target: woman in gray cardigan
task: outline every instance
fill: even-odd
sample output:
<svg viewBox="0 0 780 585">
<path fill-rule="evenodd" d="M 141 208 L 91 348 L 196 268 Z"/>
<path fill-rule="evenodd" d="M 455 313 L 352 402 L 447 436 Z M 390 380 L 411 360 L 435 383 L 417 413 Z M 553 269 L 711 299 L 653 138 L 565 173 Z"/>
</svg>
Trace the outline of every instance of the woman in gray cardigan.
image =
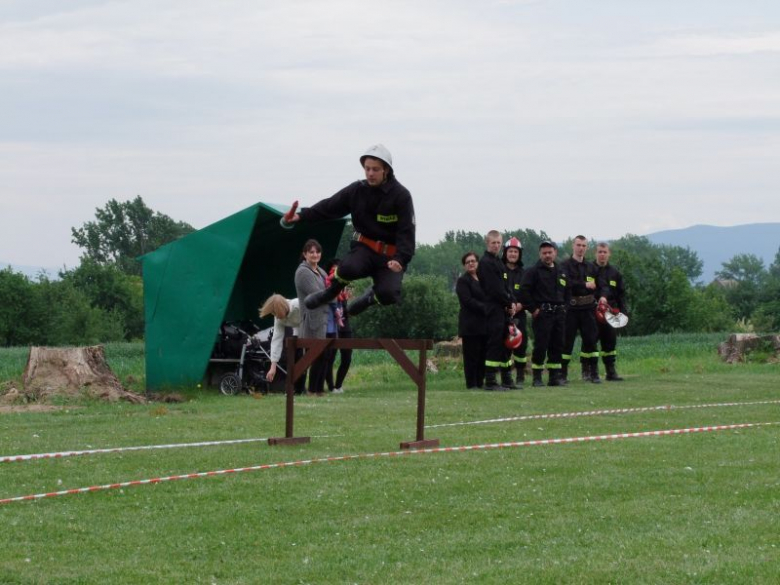
<svg viewBox="0 0 780 585">
<path fill-rule="evenodd" d="M 302 253 L 302 261 L 295 273 L 295 285 L 302 317 L 298 333 L 299 338 L 306 338 L 325 339 L 328 320 L 328 313 L 331 309 L 329 303 L 311 310 L 306 308 L 303 301 L 308 295 L 325 289 L 327 274 L 319 265 L 323 249 L 317 240 L 309 239 L 304 245 Z M 310 395 L 324 396 L 325 355 L 323 354 L 310 366 L 308 391 Z"/>
</svg>

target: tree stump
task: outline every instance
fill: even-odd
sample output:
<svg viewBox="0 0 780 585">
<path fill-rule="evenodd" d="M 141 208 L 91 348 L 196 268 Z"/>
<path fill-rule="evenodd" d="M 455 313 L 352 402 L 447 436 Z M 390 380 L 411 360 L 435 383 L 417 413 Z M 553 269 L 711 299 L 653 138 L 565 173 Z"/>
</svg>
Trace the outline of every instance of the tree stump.
<svg viewBox="0 0 780 585">
<path fill-rule="evenodd" d="M 727 340 L 718 346 L 718 354 L 725 362 L 731 364 L 746 361 L 746 354 L 753 350 L 759 349 L 763 347 L 772 347 L 776 356 L 780 351 L 780 335 L 767 335 L 761 336 L 754 334 L 731 334 Z"/>
<path fill-rule="evenodd" d="M 45 402 L 53 396 L 78 397 L 85 395 L 92 398 L 110 401 L 125 400 L 134 403 L 145 403 L 146 399 L 142 396 L 126 390 L 106 362 L 103 346 L 55 348 L 32 346 L 23 376 L 23 383 L 26 395 L 36 401 Z"/>
</svg>

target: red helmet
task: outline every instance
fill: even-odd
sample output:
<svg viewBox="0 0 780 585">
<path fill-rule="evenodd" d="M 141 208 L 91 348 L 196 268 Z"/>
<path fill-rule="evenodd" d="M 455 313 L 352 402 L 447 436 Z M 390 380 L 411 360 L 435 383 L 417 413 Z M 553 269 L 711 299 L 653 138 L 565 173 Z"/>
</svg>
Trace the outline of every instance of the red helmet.
<svg viewBox="0 0 780 585">
<path fill-rule="evenodd" d="M 514 248 L 518 249 L 519 253 L 519 259 L 522 259 L 522 253 L 523 249 L 521 241 L 516 237 L 512 236 L 505 242 L 503 252 L 503 258 L 506 259 L 506 253 L 510 248 Z"/>
<path fill-rule="evenodd" d="M 505 242 L 504 247 L 505 250 L 509 248 L 514 247 L 522 251 L 523 247 L 521 242 L 516 236 L 512 236 Z"/>
<path fill-rule="evenodd" d="M 513 324 L 509 324 L 508 327 L 507 335 L 504 342 L 505 346 L 509 349 L 517 349 L 522 344 L 523 340 L 523 336 L 521 331 Z"/>
</svg>

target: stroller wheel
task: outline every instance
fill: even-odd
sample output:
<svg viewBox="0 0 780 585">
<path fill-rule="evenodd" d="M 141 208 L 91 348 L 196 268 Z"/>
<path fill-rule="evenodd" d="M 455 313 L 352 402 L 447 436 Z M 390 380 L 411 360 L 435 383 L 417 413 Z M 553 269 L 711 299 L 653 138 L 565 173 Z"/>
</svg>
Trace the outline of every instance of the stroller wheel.
<svg viewBox="0 0 780 585">
<path fill-rule="evenodd" d="M 237 375 L 233 373 L 227 373 L 220 378 L 219 387 L 221 394 L 228 396 L 233 396 L 239 393 L 242 386 L 241 382 Z"/>
</svg>

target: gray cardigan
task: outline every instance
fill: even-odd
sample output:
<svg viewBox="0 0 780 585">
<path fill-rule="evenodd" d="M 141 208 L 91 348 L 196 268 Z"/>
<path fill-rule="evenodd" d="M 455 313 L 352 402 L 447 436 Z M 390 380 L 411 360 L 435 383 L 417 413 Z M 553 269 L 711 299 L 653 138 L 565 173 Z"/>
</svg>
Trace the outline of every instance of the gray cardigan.
<svg viewBox="0 0 780 585">
<path fill-rule="evenodd" d="M 318 267 L 318 274 L 314 272 L 304 260 L 297 268 L 294 279 L 302 317 L 298 333 L 299 338 L 326 338 L 329 306 L 327 304 L 312 310 L 307 309 L 304 304 L 304 300 L 308 295 L 325 289 L 324 279 L 328 276 L 322 269 Z"/>
</svg>

